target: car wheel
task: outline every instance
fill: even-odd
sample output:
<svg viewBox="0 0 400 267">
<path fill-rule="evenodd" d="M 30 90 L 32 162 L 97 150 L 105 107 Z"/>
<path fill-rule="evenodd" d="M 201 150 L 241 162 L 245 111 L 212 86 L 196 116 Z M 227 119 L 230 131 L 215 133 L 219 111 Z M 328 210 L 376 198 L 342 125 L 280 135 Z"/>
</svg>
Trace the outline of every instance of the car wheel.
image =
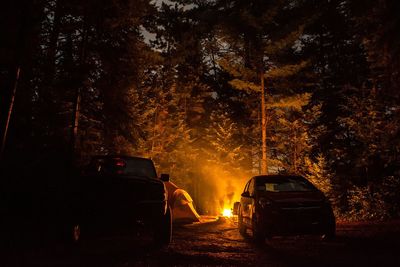
<svg viewBox="0 0 400 267">
<path fill-rule="evenodd" d="M 81 242 L 82 237 L 81 234 L 81 225 L 77 223 L 68 223 L 70 224 L 64 226 L 62 232 L 62 236 L 60 236 L 61 239 L 63 243 L 67 246 L 74 246 L 72 247 L 78 246 Z"/>
<path fill-rule="evenodd" d="M 166 214 L 164 215 L 160 221 L 156 223 L 154 234 L 154 241 L 156 245 L 157 246 L 162 247 L 167 246 L 170 244 L 172 237 L 172 221 L 170 208 L 168 207 Z"/>
<path fill-rule="evenodd" d="M 72 228 L 72 241 L 75 243 L 79 242 L 81 239 L 81 228 L 79 224 L 74 224 Z"/>
<path fill-rule="evenodd" d="M 263 243 L 265 240 L 265 236 L 264 231 L 262 231 L 261 227 L 257 221 L 257 218 L 256 220 L 255 215 L 253 215 L 252 226 L 253 239 L 254 241 L 255 242 L 259 244 L 259 243 Z"/>
<path fill-rule="evenodd" d="M 243 237 L 246 233 L 246 228 L 243 222 L 243 218 L 242 216 L 240 206 L 238 209 L 238 228 L 239 232 Z"/>
</svg>

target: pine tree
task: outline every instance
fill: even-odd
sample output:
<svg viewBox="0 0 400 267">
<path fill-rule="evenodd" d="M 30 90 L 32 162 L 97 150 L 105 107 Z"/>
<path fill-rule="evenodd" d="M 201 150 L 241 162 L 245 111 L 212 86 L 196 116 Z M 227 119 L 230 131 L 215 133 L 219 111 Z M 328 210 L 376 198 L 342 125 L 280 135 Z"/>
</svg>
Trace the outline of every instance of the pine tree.
<svg viewBox="0 0 400 267">
<path fill-rule="evenodd" d="M 352 163 L 360 173 L 355 173 L 355 175 L 361 175 L 364 184 L 370 181 L 380 181 L 383 177 L 394 174 L 397 168 L 396 157 L 396 149 L 399 145 L 397 135 L 399 128 L 397 108 L 384 101 L 371 92 L 362 98 L 356 95 L 346 97 L 347 101 L 343 108 L 349 112 L 350 116 L 337 118 L 347 130 L 347 134 L 346 138 L 351 139 L 352 154 L 347 156 L 352 159 Z"/>
<path fill-rule="evenodd" d="M 327 161 L 322 154 L 318 154 L 314 163 L 309 158 L 305 159 L 309 169 L 307 171 L 307 177 L 314 185 L 328 196 L 333 198 L 333 180 L 332 173 L 329 169 L 329 165 Z"/>
<path fill-rule="evenodd" d="M 370 78 L 376 90 L 380 90 L 382 94 L 390 96 L 398 101 L 399 96 L 398 89 L 400 85 L 399 64 L 398 58 L 400 39 L 397 33 L 400 26 L 400 21 L 397 15 L 400 10 L 400 6 L 398 1 L 391 0 L 367 1 L 349 0 L 347 4 L 348 12 L 356 27 L 353 30 L 359 41 L 365 50 L 368 63 L 371 71 Z"/>
<path fill-rule="evenodd" d="M 30 147 L 30 151 L 41 154 L 47 151 L 57 151 L 61 154 L 65 154 L 73 147 L 77 148 L 77 157 L 81 154 L 85 158 L 90 154 L 103 153 L 109 151 L 117 151 L 129 144 L 131 151 L 140 137 L 140 118 L 130 104 L 135 102 L 135 94 L 139 89 L 140 83 L 139 76 L 151 62 L 147 61 L 150 53 L 141 33 L 141 27 L 145 24 L 146 16 L 150 16 L 154 7 L 146 1 L 127 2 L 103 1 L 100 7 L 96 1 L 87 1 L 83 3 L 60 0 L 47 0 L 32 2 L 32 18 L 34 17 L 35 36 L 30 49 L 32 53 L 30 65 L 24 68 L 21 87 L 22 101 L 17 101 L 16 111 L 19 118 L 29 118 L 29 124 L 19 123 L 15 129 L 25 135 L 29 133 L 21 147 Z M 117 148 L 113 139 L 124 140 Z M 30 131 L 23 131 L 24 125 L 30 125 Z M 31 74 L 27 76 L 25 69 L 31 69 Z"/>
<path fill-rule="evenodd" d="M 270 124 L 272 135 L 273 137 L 269 140 L 269 144 L 272 149 L 273 153 L 270 158 L 274 161 L 272 165 L 277 169 L 276 172 L 302 173 L 304 164 L 304 160 L 310 153 L 313 145 L 309 137 L 311 130 L 309 126 L 316 118 L 318 114 L 312 113 L 307 109 L 312 109 L 312 107 L 305 108 L 309 103 L 311 96 L 310 94 L 299 94 L 291 97 L 274 96 L 268 104 L 268 112 L 270 115 Z M 314 107 L 313 112 L 316 111 Z"/>
<path fill-rule="evenodd" d="M 237 172 L 245 166 L 244 162 L 245 160 L 244 155 L 242 152 L 242 142 L 240 142 L 239 128 L 232 120 L 229 116 L 229 114 L 224 105 L 220 105 L 211 112 L 210 119 L 211 125 L 205 130 L 205 140 L 208 145 L 203 148 L 206 155 L 207 161 L 213 162 L 213 165 L 219 165 L 233 176 L 233 173 Z"/>
<path fill-rule="evenodd" d="M 242 90 L 259 92 L 261 95 L 261 101 L 262 163 L 261 172 L 267 173 L 267 112 L 265 86 L 264 84 L 266 80 L 271 93 L 285 87 L 281 82 L 298 73 L 307 66 L 307 61 L 302 61 L 299 63 L 290 63 L 278 60 L 278 56 L 290 52 L 295 43 L 300 37 L 304 27 L 300 26 L 295 29 L 291 28 L 282 29 L 276 25 L 278 21 L 282 23 L 283 16 L 278 14 L 278 10 L 283 13 L 287 3 L 283 1 L 262 2 L 254 1 L 246 4 L 239 2 L 222 10 L 230 16 L 235 16 L 242 20 L 239 27 L 235 22 L 229 25 L 229 17 L 223 25 L 227 37 L 225 43 L 233 53 L 228 53 L 220 62 L 220 66 L 230 73 L 233 77 L 230 83 L 234 88 Z M 286 93 L 291 91 L 285 88 Z"/>
</svg>

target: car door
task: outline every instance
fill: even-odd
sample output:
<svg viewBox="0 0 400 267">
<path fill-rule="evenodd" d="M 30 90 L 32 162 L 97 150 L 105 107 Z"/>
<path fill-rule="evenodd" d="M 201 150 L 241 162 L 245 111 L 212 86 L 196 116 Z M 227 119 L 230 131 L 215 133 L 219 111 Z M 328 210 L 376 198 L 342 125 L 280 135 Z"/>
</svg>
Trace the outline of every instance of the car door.
<svg viewBox="0 0 400 267">
<path fill-rule="evenodd" d="M 243 219 L 244 224 L 246 220 L 246 214 L 247 202 L 247 196 L 248 188 L 250 181 L 250 179 L 246 184 L 243 191 L 241 195 L 240 204 L 240 215 Z"/>
<path fill-rule="evenodd" d="M 243 222 L 247 225 L 251 225 L 251 217 L 252 210 L 253 201 L 254 203 L 253 197 L 250 192 L 251 192 L 251 189 L 250 189 L 254 183 L 253 179 L 251 179 L 246 185 L 244 190 L 241 196 L 241 209 L 242 209 L 241 213 L 243 218 Z"/>
<path fill-rule="evenodd" d="M 252 222 L 253 216 L 255 212 L 255 203 L 256 199 L 255 190 L 255 178 L 253 178 L 250 182 L 248 190 L 249 194 L 248 213 L 248 222 L 249 226 L 252 226 Z"/>
</svg>

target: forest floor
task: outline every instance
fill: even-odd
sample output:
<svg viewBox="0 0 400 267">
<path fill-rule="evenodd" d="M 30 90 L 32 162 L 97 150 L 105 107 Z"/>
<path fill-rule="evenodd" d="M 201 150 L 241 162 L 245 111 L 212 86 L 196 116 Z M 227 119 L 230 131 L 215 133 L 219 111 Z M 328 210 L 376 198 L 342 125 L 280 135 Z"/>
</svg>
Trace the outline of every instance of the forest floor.
<svg viewBox="0 0 400 267">
<path fill-rule="evenodd" d="M 237 222 L 233 219 L 210 217 L 203 217 L 202 222 L 188 225 L 175 225 L 172 244 L 167 248 L 158 250 L 151 247 L 148 236 L 118 236 L 82 242 L 79 247 L 71 247 L 60 244 L 54 244 L 50 246 L 39 246 L 14 250 L 2 251 L 0 266 L 94 266 L 98 267 L 107 266 L 218 266 L 308 266 L 400 266 L 400 220 L 395 220 L 384 222 L 339 223 L 337 227 L 337 238 L 332 241 L 321 241 L 319 237 L 311 236 L 280 237 L 267 240 L 263 245 L 256 245 L 251 240 L 251 233 L 246 237 L 242 237 L 237 231 Z"/>
</svg>

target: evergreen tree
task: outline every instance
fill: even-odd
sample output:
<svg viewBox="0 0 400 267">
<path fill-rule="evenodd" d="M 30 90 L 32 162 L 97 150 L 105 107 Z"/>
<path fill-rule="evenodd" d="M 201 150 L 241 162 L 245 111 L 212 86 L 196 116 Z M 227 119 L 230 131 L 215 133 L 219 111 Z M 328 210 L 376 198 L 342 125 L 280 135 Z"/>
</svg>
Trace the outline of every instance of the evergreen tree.
<svg viewBox="0 0 400 267">
<path fill-rule="evenodd" d="M 398 16 L 400 9 L 400 5 L 398 1 L 390 0 L 368 1 L 348 0 L 347 5 L 349 15 L 356 26 L 354 32 L 357 37 L 364 48 L 366 53 L 366 58 L 369 64 L 370 71 L 370 81 L 375 89 L 380 91 L 380 94 L 388 96 L 394 101 L 398 101 L 399 96 L 398 89 L 400 85 L 399 64 L 400 64 L 398 59 L 400 39 L 398 34 L 398 30 L 400 26 L 400 20 Z"/>
<path fill-rule="evenodd" d="M 306 107 L 309 103 L 311 94 L 299 94 L 291 97 L 274 96 L 267 105 L 269 107 L 268 112 L 270 120 L 269 124 L 271 129 L 272 137 L 269 141 L 269 145 L 273 152 L 271 155 L 271 165 L 276 167 L 276 172 L 301 173 L 304 168 L 304 160 L 310 153 L 313 145 L 309 137 L 311 130 L 309 126 L 316 117 L 318 115 L 310 112 Z M 314 107 L 313 112 L 317 111 Z"/>
<path fill-rule="evenodd" d="M 247 5 L 240 2 L 235 5 L 231 5 L 224 10 L 230 16 L 238 17 L 242 20 L 240 26 L 234 23 L 229 24 L 229 19 L 222 25 L 227 33 L 226 44 L 233 53 L 229 53 L 220 61 L 220 65 L 234 77 L 229 84 L 235 88 L 242 90 L 253 91 L 261 93 L 261 110 L 262 154 L 261 152 L 262 163 L 261 172 L 267 172 L 267 139 L 270 139 L 267 133 L 267 120 L 270 121 L 265 98 L 266 96 L 264 84 L 265 80 L 271 95 L 277 94 L 288 95 L 293 94 L 295 90 L 303 87 L 299 83 L 296 88 L 292 84 L 288 88 L 288 84 L 289 77 L 293 77 L 301 71 L 307 66 L 307 62 L 296 59 L 294 48 L 296 42 L 300 37 L 304 27 L 291 25 L 286 27 L 279 27 L 280 23 L 285 23 L 284 14 L 278 14 L 278 9 L 282 13 L 293 14 L 295 9 L 300 8 L 285 1 L 272 1 L 260 3 L 255 0 Z M 299 61 L 294 64 L 293 61 Z"/>
<path fill-rule="evenodd" d="M 306 164 L 308 165 L 308 169 L 306 171 L 306 175 L 309 180 L 335 203 L 336 192 L 334 192 L 334 185 L 333 187 L 334 181 L 333 172 L 329 169 L 329 165 L 327 161 L 322 154 L 318 154 L 314 163 L 310 158 L 306 158 Z"/>
</svg>

